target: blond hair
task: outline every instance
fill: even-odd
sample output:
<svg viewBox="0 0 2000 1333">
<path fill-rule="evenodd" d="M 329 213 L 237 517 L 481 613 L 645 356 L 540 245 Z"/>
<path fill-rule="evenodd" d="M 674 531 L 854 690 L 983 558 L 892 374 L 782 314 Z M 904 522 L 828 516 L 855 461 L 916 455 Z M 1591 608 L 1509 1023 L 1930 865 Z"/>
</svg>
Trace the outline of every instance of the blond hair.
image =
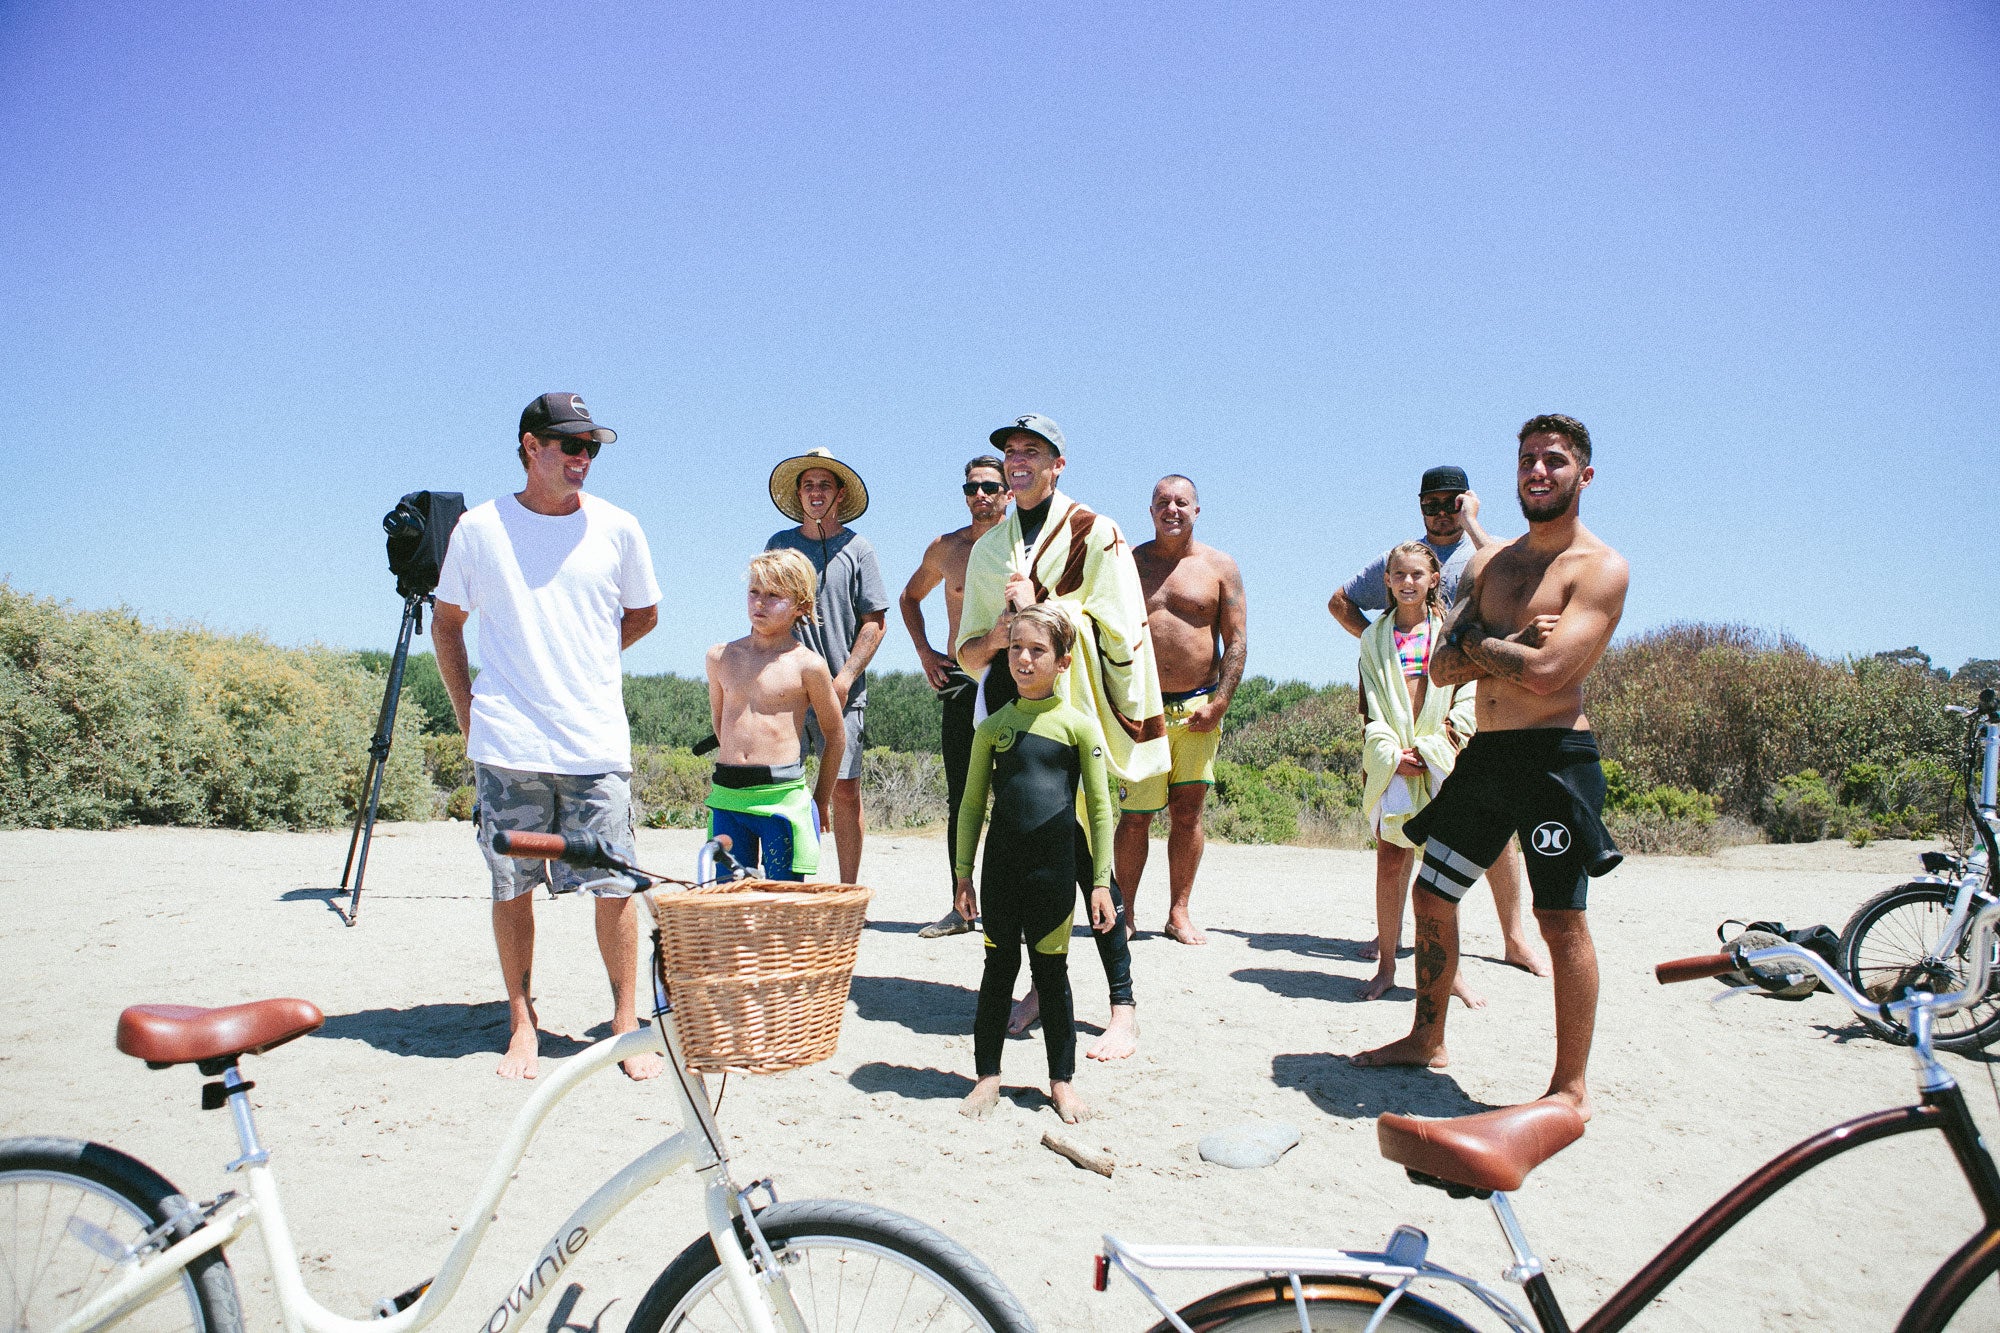
<svg viewBox="0 0 2000 1333">
<path fill-rule="evenodd" d="M 1070 654 L 1076 635 L 1075 625 L 1067 616 L 1045 604 L 1035 604 L 1017 612 L 1009 628 L 1010 641 L 1015 628 L 1023 624 L 1038 626 L 1043 630 L 1058 657 L 1065 657 Z"/>
<path fill-rule="evenodd" d="M 1443 612 L 1441 588 L 1441 566 L 1436 553 L 1426 542 L 1413 540 L 1398 545 L 1389 552 L 1384 561 L 1384 581 L 1389 613 L 1393 615 L 1398 604 L 1389 581 L 1391 566 L 1398 557 L 1406 556 L 1423 559 L 1434 579 L 1426 595 L 1425 610 L 1427 617 L 1441 616 Z"/>
<path fill-rule="evenodd" d="M 815 620 L 817 576 L 811 564 L 804 555 L 793 549 L 781 548 L 760 553 L 749 562 L 746 578 L 748 583 L 785 596 L 792 600 L 802 619 Z"/>
</svg>

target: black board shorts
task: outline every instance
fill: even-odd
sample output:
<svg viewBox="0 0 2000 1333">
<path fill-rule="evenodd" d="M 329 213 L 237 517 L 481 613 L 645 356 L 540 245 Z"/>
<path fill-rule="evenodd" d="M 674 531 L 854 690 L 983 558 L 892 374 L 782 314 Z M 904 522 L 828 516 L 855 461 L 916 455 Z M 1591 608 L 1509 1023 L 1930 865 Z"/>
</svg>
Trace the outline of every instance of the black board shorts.
<svg viewBox="0 0 2000 1333">
<path fill-rule="evenodd" d="M 1535 908 L 1545 910 L 1584 910 L 1589 878 L 1610 872 L 1622 859 L 1601 820 L 1606 785 L 1594 736 L 1589 731 L 1549 728 L 1480 732 L 1471 739 L 1431 803 L 1405 823 L 1405 835 L 1425 849 L 1416 885 L 1456 903 L 1497 858 L 1510 837 L 1520 836 Z"/>
</svg>

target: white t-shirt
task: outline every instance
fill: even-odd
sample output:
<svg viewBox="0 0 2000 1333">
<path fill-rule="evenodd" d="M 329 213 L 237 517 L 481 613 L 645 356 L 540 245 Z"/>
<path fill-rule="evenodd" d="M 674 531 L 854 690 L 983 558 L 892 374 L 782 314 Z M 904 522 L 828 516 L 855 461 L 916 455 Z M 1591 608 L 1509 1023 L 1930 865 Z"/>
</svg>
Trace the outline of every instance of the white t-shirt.
<svg viewBox="0 0 2000 1333">
<path fill-rule="evenodd" d="M 578 512 L 562 516 L 537 515 L 509 494 L 466 512 L 452 534 L 435 598 L 478 614 L 479 673 L 474 683 L 467 753 L 474 762 L 533 772 L 583 775 L 630 769 L 630 735 L 623 704 L 620 642 L 623 611 L 656 605 L 661 597 L 644 534 L 633 515 L 587 493 Z"/>
</svg>

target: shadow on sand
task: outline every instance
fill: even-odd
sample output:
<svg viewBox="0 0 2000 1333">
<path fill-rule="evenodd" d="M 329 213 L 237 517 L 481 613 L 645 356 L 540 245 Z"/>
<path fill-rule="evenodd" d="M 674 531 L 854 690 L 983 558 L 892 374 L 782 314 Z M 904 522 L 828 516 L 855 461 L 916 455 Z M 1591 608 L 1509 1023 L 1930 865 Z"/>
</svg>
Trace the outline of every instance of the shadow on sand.
<svg viewBox="0 0 2000 1333">
<path fill-rule="evenodd" d="M 931 1035 L 962 1035 L 970 1032 L 977 1003 L 977 991 L 967 987 L 916 979 L 859 975 L 852 978 L 850 996 L 863 1020 L 895 1022 L 916 1033 Z"/>
<path fill-rule="evenodd" d="M 1372 1119 L 1385 1112 L 1436 1117 L 1453 1117 L 1493 1109 L 1492 1105 L 1470 1099 L 1451 1076 L 1443 1071 L 1420 1068 L 1355 1068 L 1341 1054 L 1279 1054 L 1272 1058 L 1272 1079 L 1278 1086 L 1303 1091 L 1321 1111 L 1346 1119 Z"/>
<path fill-rule="evenodd" d="M 864 1093 L 889 1092 L 908 1099 L 919 1100 L 963 1099 L 973 1089 L 974 1081 L 962 1073 L 949 1072 L 932 1067 L 916 1067 L 871 1061 L 857 1068 L 848 1078 L 851 1085 Z"/>
<path fill-rule="evenodd" d="M 1287 932 L 1262 932 L 1242 931 L 1210 927 L 1209 934 L 1234 936 L 1243 939 L 1251 949 L 1259 951 L 1278 951 L 1295 953 L 1308 957 L 1347 962 L 1365 962 L 1360 953 L 1364 941 L 1331 938 Z"/>
<path fill-rule="evenodd" d="M 1246 968 L 1231 973 L 1232 979 L 1256 984 L 1287 998 L 1324 1000 L 1341 1003 L 1361 1002 L 1359 991 L 1365 983 L 1363 979 L 1334 974 L 1290 969 Z M 1385 999 L 1414 999 L 1414 990 L 1399 985 L 1387 992 Z"/>
<path fill-rule="evenodd" d="M 325 1038 L 356 1039 L 392 1054 L 443 1059 L 454 1059 L 481 1053 L 498 1054 L 505 1049 L 508 1011 L 504 1000 L 475 1004 L 459 1002 L 422 1004 L 400 1009 L 374 1009 L 330 1016 L 314 1036 Z M 542 1031 L 539 1051 L 544 1058 L 561 1058 L 585 1051 L 592 1042 Z M 593 1030 L 594 1035 L 608 1035 L 610 1026 L 606 1023 Z"/>
</svg>

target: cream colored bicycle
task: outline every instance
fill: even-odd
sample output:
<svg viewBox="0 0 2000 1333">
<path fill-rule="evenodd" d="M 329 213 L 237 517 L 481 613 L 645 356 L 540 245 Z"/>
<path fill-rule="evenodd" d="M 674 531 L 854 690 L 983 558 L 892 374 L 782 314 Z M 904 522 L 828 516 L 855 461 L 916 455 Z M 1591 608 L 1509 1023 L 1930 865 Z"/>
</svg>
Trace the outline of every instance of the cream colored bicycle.
<svg viewBox="0 0 2000 1333">
<path fill-rule="evenodd" d="M 213 1009 L 148 1004 L 125 1009 L 118 1024 L 118 1048 L 157 1067 L 192 1064 L 213 1080 L 202 1087 L 203 1108 L 229 1110 L 241 1151 L 226 1167 L 242 1185 L 196 1203 L 143 1162 L 107 1146 L 54 1137 L 0 1140 L 0 1305 L 7 1333 L 76 1333 L 113 1327 L 236 1333 L 243 1319 L 224 1249 L 255 1223 L 262 1234 L 286 1333 L 414 1333 L 450 1311 L 456 1324 L 501 1333 L 523 1330 L 564 1271 L 630 1201 L 685 1168 L 702 1193 L 709 1228 L 665 1267 L 634 1311 L 630 1333 L 696 1333 L 722 1329 L 782 1333 L 900 1333 L 904 1330 L 1032 1333 L 1035 1324 L 987 1266 L 941 1233 L 885 1208 L 838 1200 L 779 1202 L 769 1180 L 736 1186 L 702 1075 L 689 1067 L 672 1005 L 656 966 L 656 1021 L 565 1059 L 520 1109 L 434 1278 L 381 1300 L 361 1319 L 323 1308 L 306 1290 L 266 1145 L 259 1136 L 240 1062 L 319 1029 L 323 1014 L 304 999 L 274 999 Z M 682 1127 L 607 1179 L 558 1226 L 506 1290 L 475 1293 L 460 1289 L 516 1168 L 548 1113 L 580 1084 L 627 1059 L 663 1053 Z M 588 836 L 501 834 L 495 844 L 504 852 L 608 869 L 649 893 L 667 880 L 641 872 Z M 724 839 L 703 847 L 698 881 L 718 863 L 733 870 Z"/>
</svg>

